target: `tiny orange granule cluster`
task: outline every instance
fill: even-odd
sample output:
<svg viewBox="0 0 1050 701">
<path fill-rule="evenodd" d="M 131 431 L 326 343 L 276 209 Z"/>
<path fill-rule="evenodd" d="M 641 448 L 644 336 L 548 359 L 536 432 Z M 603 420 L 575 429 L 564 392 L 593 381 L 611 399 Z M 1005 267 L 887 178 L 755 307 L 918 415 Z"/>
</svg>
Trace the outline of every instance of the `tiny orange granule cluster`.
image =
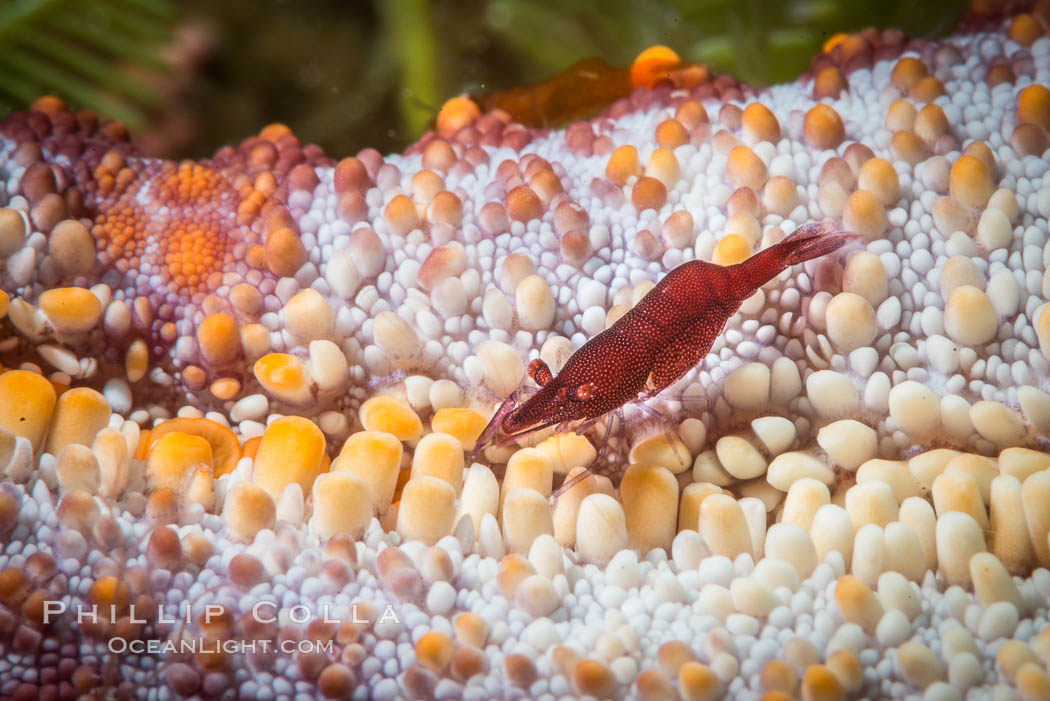
<svg viewBox="0 0 1050 701">
<path fill-rule="evenodd" d="M 149 256 L 166 283 L 185 293 L 213 291 L 221 281 L 221 273 L 231 259 L 234 244 L 226 232 L 235 225 L 223 211 L 225 202 L 236 196 L 223 174 L 198 164 L 185 162 L 177 166 L 167 164 L 165 173 L 151 180 L 148 187 L 149 210 L 161 210 L 156 217 L 137 201 L 139 180 L 133 180 L 117 190 L 119 196 L 97 215 L 93 232 L 101 246 L 104 260 L 123 272 L 137 269 Z"/>
</svg>

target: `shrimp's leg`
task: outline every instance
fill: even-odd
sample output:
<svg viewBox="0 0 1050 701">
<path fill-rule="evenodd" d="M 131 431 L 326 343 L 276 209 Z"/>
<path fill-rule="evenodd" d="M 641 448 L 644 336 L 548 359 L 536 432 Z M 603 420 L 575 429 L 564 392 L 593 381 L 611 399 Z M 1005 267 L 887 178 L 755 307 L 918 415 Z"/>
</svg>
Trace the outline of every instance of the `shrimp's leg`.
<svg viewBox="0 0 1050 701">
<path fill-rule="evenodd" d="M 627 432 L 627 422 L 622 407 L 614 411 L 620 423 L 619 437 L 620 445 L 626 448 L 629 444 L 629 440 Z M 606 441 L 603 446 L 603 451 L 607 451 L 608 442 Z"/>
<path fill-rule="evenodd" d="M 689 465 L 689 459 L 687 455 L 683 455 L 679 449 L 678 442 L 670 429 L 671 419 L 664 413 L 648 405 L 644 400 L 649 398 L 648 396 L 638 401 L 638 406 L 642 411 L 659 420 L 663 427 L 664 433 L 669 445 L 674 453 L 676 460 L 684 466 Z"/>
<path fill-rule="evenodd" d="M 601 445 L 595 458 L 583 471 L 570 480 L 566 480 L 551 496 L 552 504 L 556 502 L 558 497 L 591 475 L 596 473 L 607 454 L 607 448 L 613 423 L 612 416 L 608 416 L 608 420 L 606 424 Z M 581 434 L 595 424 L 599 419 L 593 419 L 577 428 L 576 432 Z M 620 415 L 621 427 L 623 426 L 623 419 Z"/>
</svg>

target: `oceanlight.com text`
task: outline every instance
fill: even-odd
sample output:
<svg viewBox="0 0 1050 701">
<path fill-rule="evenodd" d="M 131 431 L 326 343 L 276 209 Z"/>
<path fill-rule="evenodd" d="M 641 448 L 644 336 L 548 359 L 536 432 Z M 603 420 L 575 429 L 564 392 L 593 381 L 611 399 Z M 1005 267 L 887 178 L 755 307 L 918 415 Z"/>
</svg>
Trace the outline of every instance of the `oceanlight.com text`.
<svg viewBox="0 0 1050 701">
<path fill-rule="evenodd" d="M 326 654 L 334 654 L 334 643 L 330 640 L 325 642 L 310 640 L 217 640 L 205 638 L 196 638 L 177 640 L 127 640 L 123 638 L 111 638 L 107 644 L 109 651 L 115 654 L 179 655 L 184 654 L 264 654 L 276 651 L 284 654 L 320 652 Z"/>
</svg>

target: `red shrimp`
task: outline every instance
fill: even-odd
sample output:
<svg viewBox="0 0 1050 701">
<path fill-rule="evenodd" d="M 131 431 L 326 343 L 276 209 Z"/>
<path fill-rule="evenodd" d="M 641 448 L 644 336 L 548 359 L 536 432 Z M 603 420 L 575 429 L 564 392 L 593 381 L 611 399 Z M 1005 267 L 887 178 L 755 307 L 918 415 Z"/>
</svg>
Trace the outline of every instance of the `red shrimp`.
<svg viewBox="0 0 1050 701">
<path fill-rule="evenodd" d="M 505 400 L 477 440 L 472 456 L 490 443 L 502 445 L 529 434 L 554 426 L 559 431 L 575 430 L 581 433 L 610 411 L 652 397 L 681 378 L 706 355 L 729 319 L 756 290 L 792 265 L 829 254 L 854 238 L 854 234 L 831 228 L 829 224 L 814 222 L 804 225 L 781 241 L 734 265 L 721 266 L 700 260 L 685 262 L 672 270 L 620 319 L 576 350 L 556 377 L 541 358 L 529 363 L 528 374 L 540 388 L 520 405 L 521 388 Z"/>
</svg>

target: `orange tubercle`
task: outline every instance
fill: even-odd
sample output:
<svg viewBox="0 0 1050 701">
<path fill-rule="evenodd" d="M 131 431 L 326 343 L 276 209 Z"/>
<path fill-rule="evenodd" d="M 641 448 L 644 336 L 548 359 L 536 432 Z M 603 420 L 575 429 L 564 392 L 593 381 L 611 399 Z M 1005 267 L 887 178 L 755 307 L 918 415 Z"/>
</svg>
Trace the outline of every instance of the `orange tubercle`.
<svg viewBox="0 0 1050 701">
<path fill-rule="evenodd" d="M 481 114 L 480 109 L 476 103 L 468 97 L 458 96 L 446 100 L 439 111 L 436 122 L 437 132 L 446 138 L 454 136 L 462 127 L 472 124 Z"/>
<path fill-rule="evenodd" d="M 850 35 L 846 33 L 836 33 L 827 39 L 822 46 L 822 53 L 829 54 L 838 46 L 844 42 Z"/>
<path fill-rule="evenodd" d="M 651 88 L 663 79 L 670 79 L 672 71 L 681 64 L 682 60 L 674 50 L 666 46 L 656 45 L 643 50 L 635 59 L 630 70 L 631 82 L 634 87 L 644 87 Z"/>
<path fill-rule="evenodd" d="M 240 444 L 235 434 L 228 428 L 211 419 L 199 418 L 178 417 L 161 422 L 151 430 L 147 439 L 150 447 L 163 436 L 175 432 L 183 433 L 201 437 L 210 444 L 212 452 L 212 463 L 213 473 L 216 478 L 233 471 L 242 453 Z"/>
<path fill-rule="evenodd" d="M 291 129 L 283 123 L 271 123 L 263 128 L 259 134 L 259 138 L 276 143 L 282 137 L 292 135 Z"/>
</svg>

